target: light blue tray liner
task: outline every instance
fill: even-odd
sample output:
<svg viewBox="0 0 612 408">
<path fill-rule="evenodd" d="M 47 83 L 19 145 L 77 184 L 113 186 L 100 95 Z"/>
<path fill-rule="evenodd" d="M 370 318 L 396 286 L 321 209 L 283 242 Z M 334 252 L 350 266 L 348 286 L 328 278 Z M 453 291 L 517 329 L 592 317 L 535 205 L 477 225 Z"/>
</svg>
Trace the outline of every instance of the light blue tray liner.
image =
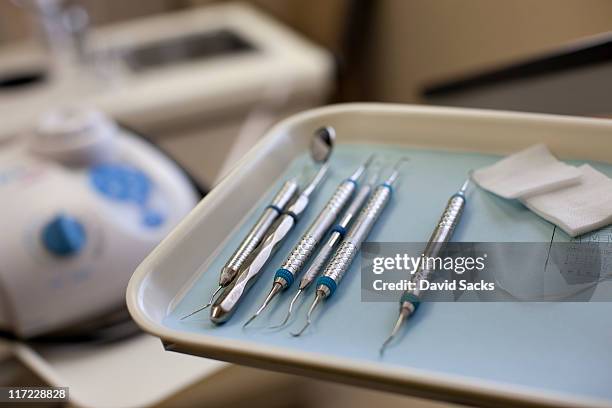
<svg viewBox="0 0 612 408">
<path fill-rule="evenodd" d="M 369 236 L 369 241 L 388 242 L 425 242 L 448 199 L 462 185 L 468 171 L 495 163 L 500 157 L 485 154 L 445 152 L 384 145 L 347 144 L 337 146 L 331 161 L 331 173 L 287 242 L 282 246 L 230 321 L 221 326 L 214 326 L 208 319 L 207 311 L 182 322 L 179 318 L 205 303 L 217 285 L 219 271 L 283 181 L 308 169 L 310 161 L 306 156 L 298 157 L 279 180 L 266 192 L 218 256 L 163 322 L 166 327 L 218 337 L 236 339 L 305 352 L 315 352 L 398 367 L 416 368 L 531 387 L 545 391 L 554 391 L 612 400 L 612 302 L 576 303 L 563 302 L 495 303 L 425 303 L 408 323 L 399 340 L 388 349 L 382 359 L 377 351 L 394 324 L 398 311 L 398 303 L 361 303 L 359 261 L 355 261 L 333 297 L 323 305 L 324 313 L 316 313 L 314 325 L 299 339 L 288 334 L 302 326 L 307 308 L 314 296 L 312 287 L 296 312 L 292 324 L 283 331 L 268 330 L 267 325 L 281 321 L 296 290 L 295 284 L 246 330 L 241 326 L 261 303 L 270 288 L 274 273 L 340 182 L 374 151 L 378 153 L 379 161 L 391 166 L 401 155 L 411 159 L 405 164 L 392 201 Z M 501 199 L 472 185 L 463 218 L 454 235 L 454 241 L 479 242 L 550 242 L 554 226 L 528 210 L 520 202 Z M 612 164 L 590 163 L 598 170 L 612 177 Z M 611 298 L 612 282 L 604 282 L 595 292 L 604 291 L 606 297 Z M 599 233 L 600 240 L 612 242 L 612 229 Z M 557 227 L 554 240 L 569 240 L 568 236 Z M 575 166 L 587 162 L 571 161 Z"/>
</svg>

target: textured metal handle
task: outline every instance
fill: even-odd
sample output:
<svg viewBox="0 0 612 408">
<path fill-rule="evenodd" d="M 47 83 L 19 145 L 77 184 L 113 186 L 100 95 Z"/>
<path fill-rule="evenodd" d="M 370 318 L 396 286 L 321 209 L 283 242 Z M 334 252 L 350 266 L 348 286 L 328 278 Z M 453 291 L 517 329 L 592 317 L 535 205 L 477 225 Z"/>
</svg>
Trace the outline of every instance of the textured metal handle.
<svg viewBox="0 0 612 408">
<path fill-rule="evenodd" d="M 447 243 L 451 240 L 453 232 L 460 220 L 466 200 L 463 194 L 458 193 L 452 196 L 449 200 L 446 207 L 435 228 L 423 253 L 424 258 L 433 258 L 438 257 L 441 252 L 445 247 Z M 411 279 L 414 283 L 423 280 L 428 280 L 434 269 L 425 264 L 424 266 L 418 269 Z M 407 291 L 403 294 L 411 293 L 417 297 L 421 294 L 418 288 L 413 291 Z"/>
<path fill-rule="evenodd" d="M 436 256 L 439 251 L 443 249 L 443 245 L 435 245 L 438 244 L 444 244 L 450 241 L 455 228 L 459 222 L 461 216 L 465 205 L 465 197 L 461 194 L 455 194 L 450 198 L 444 211 L 437 223 L 435 228 L 428 242 L 428 246 L 425 250 L 425 255 L 430 256 Z"/>
<path fill-rule="evenodd" d="M 327 243 L 323 246 L 321 248 L 311 263 L 309 267 L 306 271 L 300 283 L 300 288 L 303 289 L 309 285 L 317 276 L 324 267 L 325 263 L 332 253 L 337 244 L 341 239 L 340 233 L 334 232 L 330 237 Z"/>
<path fill-rule="evenodd" d="M 340 213 L 346 205 L 355 189 L 355 183 L 347 180 L 340 184 L 330 199 L 298 243 L 293 249 L 281 268 L 291 273 L 294 277 L 298 274 L 314 252 L 318 244 L 333 224 Z"/>
<path fill-rule="evenodd" d="M 269 228 L 278 217 L 280 213 L 297 193 L 299 186 L 295 180 L 287 180 L 272 200 L 270 207 L 266 208 L 263 213 L 251 229 L 238 248 L 226 263 L 225 268 L 237 272 L 248 257 L 262 241 Z"/>
<path fill-rule="evenodd" d="M 364 241 L 378 218 L 384 209 L 390 198 L 392 193 L 391 188 L 386 185 L 379 185 L 376 189 L 364 208 L 347 234 L 346 240 L 352 242 L 359 247 L 363 241 Z"/>
<path fill-rule="evenodd" d="M 325 270 L 322 276 L 330 278 L 336 282 L 336 285 L 340 281 L 351 264 L 358 251 L 358 246 L 349 241 L 343 241 Z"/>
<path fill-rule="evenodd" d="M 242 266 L 236 278 L 216 300 L 213 306 L 220 305 L 224 310 L 228 311 L 233 310 L 251 286 L 259 277 L 263 268 L 276 252 L 280 245 L 295 225 L 295 219 L 288 215 L 283 215 L 277 221 L 265 238 L 260 246 L 253 252 L 250 264 Z"/>
<path fill-rule="evenodd" d="M 285 269 L 292 273 L 295 277 L 296 274 L 307 261 L 310 256 L 313 252 L 316 246 L 317 242 L 312 235 L 306 235 L 301 239 L 291 252 L 289 256 L 282 266 L 282 269 Z"/>
<path fill-rule="evenodd" d="M 465 199 L 462 195 L 456 195 L 452 196 L 449 201 L 446 208 L 439 221 L 438 226 L 441 228 L 449 228 L 454 229 L 458 222 L 458 220 L 462 213 L 464 207 Z"/>
</svg>

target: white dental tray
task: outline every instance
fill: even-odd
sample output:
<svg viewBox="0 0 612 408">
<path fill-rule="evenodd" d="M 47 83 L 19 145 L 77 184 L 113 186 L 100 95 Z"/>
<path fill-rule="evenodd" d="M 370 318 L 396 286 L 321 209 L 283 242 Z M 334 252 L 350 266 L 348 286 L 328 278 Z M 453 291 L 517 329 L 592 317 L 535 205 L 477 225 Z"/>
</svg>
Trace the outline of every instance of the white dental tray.
<svg viewBox="0 0 612 408">
<path fill-rule="evenodd" d="M 233 170 L 147 258 L 134 273 L 127 291 L 127 304 L 135 321 L 146 331 L 160 338 L 168 350 L 429 398 L 485 406 L 612 406 L 612 302 L 574 303 L 426 303 L 409 323 L 400 339 L 381 358 L 377 351 L 397 317 L 398 303 L 361 303 L 358 260 L 354 263 L 332 299 L 325 304 L 308 333 L 297 339 L 288 334 L 300 325 L 313 291 L 309 291 L 287 331 L 270 331 L 263 327 L 282 318 L 294 287 L 245 331 L 240 327 L 269 290 L 275 270 L 341 180 L 374 150 L 388 163 L 403 154 L 411 157 L 405 166 L 391 204 L 370 235 L 369 241 L 425 242 L 450 195 L 460 186 L 468 170 L 494 162 L 498 157 L 538 143 L 545 143 L 556 156 L 573 164 L 587 162 L 612 177 L 612 121 L 535 114 L 378 104 L 347 104 L 316 109 L 292 117 L 277 125 L 239 162 Z M 184 321 L 178 318 L 206 301 L 216 286 L 219 269 L 283 180 L 302 171 L 308 163 L 305 156 L 312 131 L 326 124 L 337 130 L 337 145 L 330 161 L 332 173 L 289 240 L 280 249 L 232 319 L 223 326 L 213 327 L 205 312 Z M 474 187 L 470 192 L 464 217 L 454 237 L 455 241 L 504 241 L 549 242 L 554 227 L 516 203 L 502 200 Z M 612 229 L 599 232 L 599 238 L 612 240 Z M 612 282 L 603 282 L 597 290 L 612 290 Z"/>
</svg>

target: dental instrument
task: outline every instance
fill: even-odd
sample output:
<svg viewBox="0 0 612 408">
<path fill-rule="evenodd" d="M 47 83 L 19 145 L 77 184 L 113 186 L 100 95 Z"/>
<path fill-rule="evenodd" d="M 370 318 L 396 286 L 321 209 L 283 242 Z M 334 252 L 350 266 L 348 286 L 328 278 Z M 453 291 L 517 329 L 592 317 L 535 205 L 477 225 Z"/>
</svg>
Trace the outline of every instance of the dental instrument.
<svg viewBox="0 0 612 408">
<path fill-rule="evenodd" d="M 274 297 L 291 286 L 296 278 L 299 274 L 304 266 L 315 252 L 318 245 L 352 197 L 354 192 L 357 188 L 358 183 L 374 158 L 372 154 L 362 165 L 360 165 L 350 177 L 339 184 L 336 190 L 325 206 L 291 252 L 285 261 L 275 274 L 272 287 L 264 302 L 251 317 L 245 322 L 244 327 L 250 324 L 268 305 Z"/>
<path fill-rule="evenodd" d="M 377 172 L 371 176 L 369 180 L 360 187 L 351 203 L 339 222 L 333 227 L 332 232 L 327 241 L 321 248 L 313 260 L 300 281 L 298 290 L 291 301 L 286 315 L 283 321 L 279 324 L 271 327 L 272 329 L 283 327 L 289 320 L 292 314 L 293 308 L 297 300 L 300 296 L 311 284 L 316 278 L 330 256 L 345 235 L 348 227 L 358 214 L 363 205 L 369 196 L 378 177 Z"/>
<path fill-rule="evenodd" d="M 295 196 L 299 188 L 298 181 L 294 178 L 285 182 L 272 201 L 265 209 L 239 246 L 222 269 L 219 277 L 217 289 L 213 292 L 208 303 L 181 318 L 183 320 L 206 309 L 211 306 L 216 295 L 225 287 L 231 283 L 236 276 L 240 268 L 259 244 L 261 243 L 265 234 L 276 219 L 280 216 L 287 205 Z"/>
<path fill-rule="evenodd" d="M 308 311 L 306 323 L 301 330 L 296 333 L 291 332 L 291 336 L 298 337 L 309 327 L 312 322 L 311 318 L 314 310 L 321 300 L 326 299 L 333 295 L 339 283 L 350 266 L 364 241 L 384 210 L 392 195 L 393 185 L 397 180 L 399 173 L 399 167 L 406 159 L 402 158 L 395 165 L 391 174 L 386 181 L 381 184 L 377 187 L 365 206 L 362 210 L 332 258 L 322 275 L 318 277 L 316 282 L 317 286 L 315 298 Z"/>
<path fill-rule="evenodd" d="M 298 181 L 294 178 L 285 182 L 272 201 L 265 209 L 239 246 L 222 269 L 220 274 L 217 289 L 212 293 L 209 303 L 180 318 L 183 320 L 204 310 L 212 305 L 215 297 L 223 288 L 228 286 L 236 277 L 240 269 L 247 261 L 256 248 L 260 245 L 270 228 L 297 194 L 299 187 Z M 335 129 L 329 126 L 318 129 L 311 140 L 310 151 L 311 158 L 317 163 L 325 163 L 331 154 L 335 137 Z"/>
<path fill-rule="evenodd" d="M 451 196 L 433 232 L 423 253 L 423 258 L 436 258 L 451 239 L 455 229 L 459 223 L 466 203 L 466 196 L 465 194 L 471 179 L 471 171 L 470 174 L 463 184 L 459 191 Z M 403 293 L 400 299 L 400 304 L 399 315 L 390 335 L 381 346 L 380 351 L 381 357 L 386 348 L 397 334 L 405 321 L 416 312 L 420 303 L 420 294 L 419 285 L 416 285 L 415 290 L 408 290 Z M 427 267 L 420 267 L 410 280 L 417 282 L 428 279 L 433 270 Z"/>
<path fill-rule="evenodd" d="M 276 252 L 281 244 L 293 229 L 310 202 L 310 196 L 322 182 L 330 166 L 325 162 L 307 186 L 270 229 L 260 246 L 252 253 L 250 262 L 243 265 L 234 281 L 228 286 L 224 290 L 212 305 L 210 316 L 212 322 L 218 324 L 226 322 L 236 310 L 241 300 L 261 274 L 263 268 Z M 327 130 L 323 129 L 324 133 L 329 133 Z M 326 146 L 330 149 L 331 143 Z"/>
</svg>

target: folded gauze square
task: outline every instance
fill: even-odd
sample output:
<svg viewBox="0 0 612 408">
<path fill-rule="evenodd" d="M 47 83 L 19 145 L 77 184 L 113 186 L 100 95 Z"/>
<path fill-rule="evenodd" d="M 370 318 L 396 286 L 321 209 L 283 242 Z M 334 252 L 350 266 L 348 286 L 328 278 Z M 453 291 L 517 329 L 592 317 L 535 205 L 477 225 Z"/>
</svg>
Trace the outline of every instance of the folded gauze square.
<svg viewBox="0 0 612 408">
<path fill-rule="evenodd" d="M 550 192 L 524 197 L 521 201 L 531 210 L 543 218 L 559 226 L 572 237 L 598 229 L 612 223 L 612 179 L 594 169 L 588 165 L 584 165 L 578 168 L 582 175 L 580 183 Z"/>
<path fill-rule="evenodd" d="M 550 191 L 566 186 L 578 183 L 580 178 L 580 172 L 574 167 L 558 161 L 543 144 L 538 144 L 504 158 L 491 166 L 476 170 L 473 174 L 473 179 L 483 188 L 507 199 L 513 199 L 528 195 Z"/>
</svg>

